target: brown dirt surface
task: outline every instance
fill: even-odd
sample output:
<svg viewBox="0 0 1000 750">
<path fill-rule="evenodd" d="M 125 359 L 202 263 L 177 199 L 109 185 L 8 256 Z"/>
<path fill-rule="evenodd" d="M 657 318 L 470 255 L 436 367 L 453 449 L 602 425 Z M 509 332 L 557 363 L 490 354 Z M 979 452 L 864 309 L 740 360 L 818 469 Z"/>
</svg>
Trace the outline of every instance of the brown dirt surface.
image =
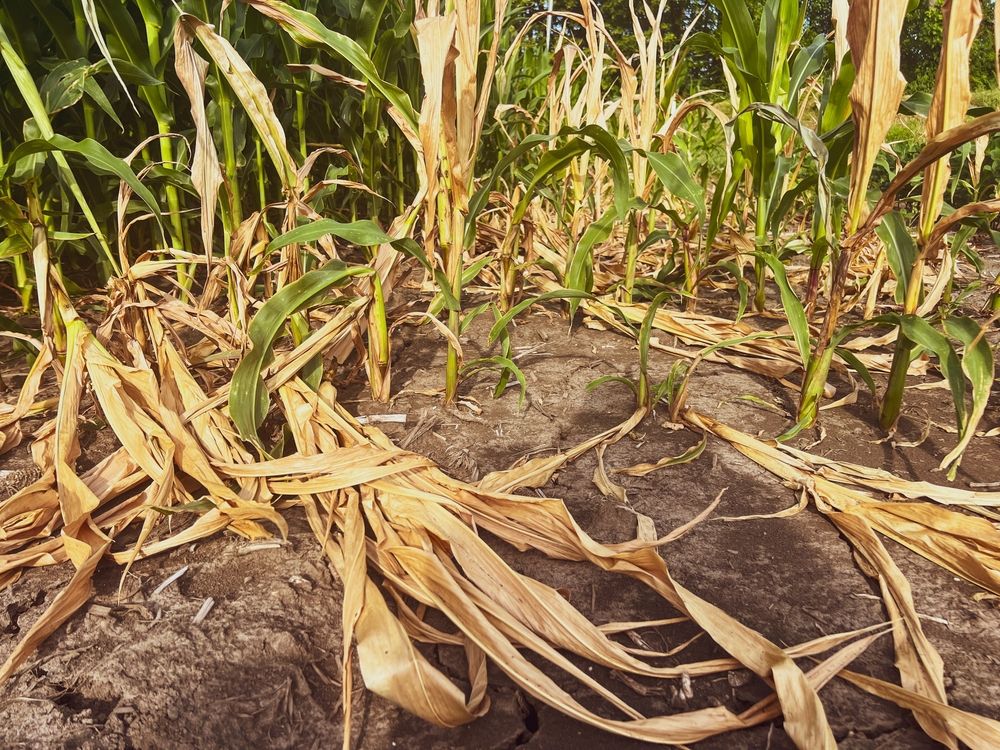
<svg viewBox="0 0 1000 750">
<path fill-rule="evenodd" d="M 340 590 L 303 518 L 291 512 L 289 539 L 253 545 L 226 534 L 134 565 L 118 597 L 121 570 L 108 560 L 98 569 L 93 600 L 56 633 L 0 692 L 0 748 L 312 748 L 340 743 Z M 636 535 L 635 510 L 652 518 L 661 534 L 690 520 L 727 488 L 713 517 L 661 551 L 675 579 L 782 646 L 882 622 L 886 618 L 876 585 L 856 566 L 850 547 L 827 520 L 811 507 L 790 518 L 725 522 L 721 517 L 771 513 L 796 504 L 797 493 L 722 442 L 711 439 L 699 459 L 638 478 L 612 475 L 627 491 L 630 507 L 604 497 L 592 481 L 597 459 L 592 451 L 557 474 L 544 492 L 564 499 L 582 527 L 600 541 L 618 542 Z M 398 443 L 432 458 L 458 477 L 471 480 L 525 456 L 569 447 L 624 420 L 633 412 L 633 396 L 624 386 L 606 385 L 588 394 L 586 384 L 602 375 L 636 375 L 635 344 L 616 334 L 569 325 L 555 313 L 539 311 L 510 328 L 516 357 L 529 382 L 526 403 L 519 407 L 517 386 L 493 400 L 494 373 L 483 371 L 463 382 L 463 403 L 447 411 L 433 392 L 443 378 L 444 344 L 431 326 L 396 331 L 393 402 L 374 405 L 360 390 L 343 389 L 344 402 L 359 415 L 404 414 L 407 422 L 379 424 Z M 491 665 L 490 714 L 459 730 L 433 727 L 359 688 L 355 694 L 355 748 L 634 748 L 644 744 L 596 731 L 531 700 Z M 889 540 L 885 545 L 911 583 L 926 632 L 943 657 L 950 700 L 958 707 L 1000 719 L 1000 611 L 995 600 L 973 601 L 973 587 Z M 928 438 L 916 448 L 880 443 L 867 393 L 854 405 L 823 413 L 824 437 L 813 452 L 888 469 L 904 477 L 946 483 L 935 467 L 956 438 L 933 424 Z M 555 586 L 596 622 L 666 618 L 676 613 L 647 588 L 588 567 L 496 545 L 514 567 Z M 771 436 L 786 428 L 793 395 L 774 382 L 726 367 L 702 364 L 694 379 L 689 405 L 738 428 Z M 836 738 L 843 748 L 932 748 L 909 714 L 835 680 L 820 693 Z M 687 700 L 648 680 L 641 696 L 621 679 L 593 667 L 596 676 L 645 712 L 658 713 L 722 704 L 740 711 L 767 694 L 767 686 L 744 671 L 693 681 L 694 697 Z M 71 576 L 69 566 L 33 570 L 0 594 L 0 659 L 4 657 Z M 692 431 L 671 429 L 659 412 L 604 454 L 607 471 L 684 452 L 699 439 Z M 950 425 L 950 394 L 939 389 L 909 392 L 902 438 L 919 435 L 927 421 Z M 1000 441 L 974 439 L 955 484 L 1000 480 Z M 703 742 L 705 748 L 783 748 L 792 746 L 777 723 Z M 882 637 L 852 667 L 859 671 L 896 681 L 890 640 Z M 684 624 L 634 634 L 656 650 L 678 646 L 696 631 Z M 460 654 L 440 647 L 430 654 L 460 685 L 466 677 Z M 678 664 L 720 655 L 704 637 L 672 658 Z M 469 333 L 465 358 L 484 356 L 485 317 Z M 31 471 L 24 447 L 4 458 L 0 470 Z M 111 449 L 107 433 L 94 424 L 88 456 Z M 598 703 L 561 675 L 551 675 L 592 709 Z M 988 430 L 1000 423 L 996 396 L 980 429 Z M 654 375 L 666 376 L 671 360 L 652 355 Z M 191 621 L 209 598 L 215 603 L 199 625 Z M 799 447 L 818 439 L 814 431 L 795 440 Z M 181 569 L 184 573 L 158 593 L 157 586 Z"/>
</svg>

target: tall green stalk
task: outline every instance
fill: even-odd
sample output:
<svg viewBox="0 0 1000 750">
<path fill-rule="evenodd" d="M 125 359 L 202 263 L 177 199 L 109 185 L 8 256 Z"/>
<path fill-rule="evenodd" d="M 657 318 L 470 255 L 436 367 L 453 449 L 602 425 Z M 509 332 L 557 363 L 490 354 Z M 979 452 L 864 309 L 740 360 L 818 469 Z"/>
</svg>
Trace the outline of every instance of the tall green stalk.
<svg viewBox="0 0 1000 750">
<path fill-rule="evenodd" d="M 755 292 L 754 303 L 755 309 L 759 312 L 764 310 L 766 298 L 765 293 L 766 265 L 759 253 L 767 251 L 768 241 L 767 219 L 768 213 L 768 199 L 764 191 L 759 188 L 757 199 L 755 231 L 755 245 L 758 255 L 755 259 Z"/>
<path fill-rule="evenodd" d="M 164 46 L 160 35 L 163 21 L 160 8 L 151 0 L 137 0 L 143 20 L 149 65 L 152 70 L 156 70 L 160 63 Z M 172 245 L 185 250 L 190 249 L 189 233 L 182 217 L 180 195 L 176 185 L 166 183 L 164 190 L 166 196 L 169 215 L 169 231 Z M 173 116 L 161 87 L 147 87 L 146 98 L 153 112 L 159 135 L 165 136 L 172 131 Z M 161 161 L 167 166 L 173 166 L 175 159 L 172 138 L 162 137 L 158 141 Z M 181 272 L 179 267 L 178 280 L 185 289 L 190 288 L 190 280 L 185 273 Z"/>
<path fill-rule="evenodd" d="M 77 41 L 82 49 L 86 50 L 89 46 L 88 35 L 88 29 L 85 18 L 82 11 L 82 6 L 80 0 L 74 0 L 73 5 L 74 27 L 76 34 Z M 84 98 L 82 102 L 84 116 L 85 132 L 88 138 L 96 138 L 96 126 L 94 108 L 92 104 L 88 99 Z"/>
</svg>

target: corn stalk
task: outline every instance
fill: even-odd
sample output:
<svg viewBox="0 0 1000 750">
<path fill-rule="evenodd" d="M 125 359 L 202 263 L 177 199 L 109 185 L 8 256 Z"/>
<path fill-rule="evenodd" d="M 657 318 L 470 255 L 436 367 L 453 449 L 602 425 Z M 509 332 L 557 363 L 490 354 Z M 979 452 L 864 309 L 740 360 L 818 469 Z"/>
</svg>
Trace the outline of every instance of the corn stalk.
<svg viewBox="0 0 1000 750">
<path fill-rule="evenodd" d="M 943 41 L 932 103 L 926 122 L 926 132 L 929 139 L 948 129 L 964 122 L 971 98 L 969 71 L 971 49 L 982 18 L 982 11 L 979 0 L 947 0 L 943 13 Z M 924 172 L 918 234 L 918 251 L 909 269 L 903 268 L 903 273 L 909 272 L 903 307 L 903 315 L 914 315 L 922 299 L 924 268 L 927 260 L 931 259 L 928 241 L 940 214 L 950 171 L 949 158 L 945 157 L 930 165 Z M 907 336 L 900 334 L 896 341 L 892 366 L 880 414 L 880 424 L 884 430 L 891 430 L 898 420 L 903 401 L 906 378 L 915 345 Z M 943 262 L 939 273 L 950 274 L 950 265 Z"/>
<path fill-rule="evenodd" d="M 476 225 L 467 226 L 470 196 L 473 190 L 474 168 L 498 57 L 500 38 L 506 12 L 506 0 L 496 1 L 491 34 L 483 35 L 481 29 L 481 4 L 472 0 L 450 0 L 443 7 L 435 0 L 425 6 L 419 5 L 414 25 L 425 93 L 420 112 L 419 130 L 427 179 L 425 203 L 425 244 L 434 231 L 452 303 L 448 315 L 449 342 L 446 368 L 444 397 L 447 404 L 456 398 L 461 365 L 459 349 L 454 345 L 461 333 L 461 308 L 462 276 L 466 249 L 475 245 Z M 479 57 L 485 53 L 485 71 L 481 81 L 478 75 Z M 484 38 L 490 41 L 484 50 L 480 46 Z"/>
<path fill-rule="evenodd" d="M 856 253 L 860 251 L 864 236 L 858 232 L 866 205 L 867 190 L 876 156 L 897 113 L 905 85 L 899 66 L 899 42 L 907 4 L 906 0 L 856 0 L 851 3 L 846 33 L 855 70 L 855 78 L 850 94 L 855 130 L 851 167 L 848 206 L 848 234 L 853 236 L 835 254 L 830 296 L 821 333 L 812 349 L 802 386 L 798 414 L 798 422 L 808 427 L 815 422 L 834 354 L 832 343 L 837 329 L 850 267 Z"/>
</svg>

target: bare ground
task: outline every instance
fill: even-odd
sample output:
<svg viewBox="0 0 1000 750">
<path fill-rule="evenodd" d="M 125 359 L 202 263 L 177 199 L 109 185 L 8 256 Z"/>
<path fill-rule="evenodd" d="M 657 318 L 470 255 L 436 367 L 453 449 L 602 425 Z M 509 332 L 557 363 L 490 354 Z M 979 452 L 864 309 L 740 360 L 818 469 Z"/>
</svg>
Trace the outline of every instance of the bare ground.
<svg viewBox="0 0 1000 750">
<path fill-rule="evenodd" d="M 324 748 L 340 742 L 340 590 L 304 521 L 293 514 L 288 541 L 262 550 L 227 534 L 135 565 L 118 600 L 120 569 L 109 562 L 99 567 L 94 600 L 54 635 L 23 671 L 0 690 L 0 748 Z M 511 333 L 530 387 L 527 404 L 519 409 L 516 388 L 493 400 L 493 375 L 484 372 L 465 381 L 462 394 L 475 406 L 446 411 L 429 391 L 441 385 L 444 347 L 429 325 L 395 341 L 394 402 L 381 406 L 345 389 L 344 397 L 356 412 L 407 414 L 407 424 L 383 424 L 387 434 L 466 480 L 505 467 L 526 453 L 566 448 L 627 418 L 633 406 L 631 393 L 616 385 L 587 394 L 586 384 L 601 375 L 634 373 L 638 362 L 634 345 L 620 336 L 579 327 L 570 335 L 564 319 L 546 313 L 527 316 Z M 848 545 L 827 520 L 810 508 L 790 518 L 734 522 L 711 519 L 661 551 L 675 579 L 781 645 L 884 621 L 877 587 L 857 568 Z M 459 730 L 432 727 L 359 688 L 355 695 L 356 748 L 633 748 L 643 744 L 593 730 L 537 703 L 491 666 L 491 713 Z M 945 660 L 950 700 L 959 707 L 1000 719 L 1000 612 L 995 601 L 974 602 L 975 588 L 888 540 L 886 545 L 911 584 L 928 635 Z M 712 440 L 698 460 L 638 478 L 617 476 L 634 508 L 651 517 L 661 533 L 687 522 L 728 487 L 715 517 L 770 513 L 795 504 L 797 494 L 722 442 Z M 590 568 L 502 548 L 512 565 L 555 586 L 595 622 L 663 618 L 675 613 L 643 586 Z M 934 469 L 955 438 L 934 426 L 927 440 L 912 449 L 879 444 L 866 394 L 855 405 L 823 414 L 826 437 L 813 451 L 892 470 L 907 478 L 946 481 Z M 920 748 L 933 746 L 907 713 L 834 679 L 821 693 L 835 736 L 844 748 Z M 792 394 L 773 382 L 727 368 L 702 365 L 692 386 L 691 406 L 745 430 L 773 436 L 787 424 L 783 416 L 742 397 L 748 394 L 791 410 Z M 564 499 L 584 529 L 603 542 L 634 537 L 635 516 L 602 495 L 592 481 L 596 460 L 592 452 L 564 469 L 544 491 Z M 740 711 L 765 695 L 767 686 L 747 673 L 694 680 L 694 698 L 685 704 L 652 683 L 643 697 L 609 673 L 598 676 L 645 711 L 660 713 L 721 703 Z M 4 657 L 71 575 L 67 566 L 34 570 L 0 594 L 0 658 Z M 608 470 L 680 453 L 698 441 L 696 434 L 664 428 L 662 414 L 648 420 L 604 455 Z M 950 396 L 945 390 L 911 391 L 903 433 L 918 435 L 926 418 L 949 425 Z M 967 454 L 957 485 L 1000 480 L 1000 446 L 996 439 L 976 439 Z M 779 722 L 701 743 L 708 748 L 790 748 Z M 853 665 L 860 671 L 895 680 L 890 641 L 883 637 Z M 654 648 L 677 646 L 695 632 L 683 625 L 638 634 Z M 22 483 L 31 473 L 23 451 L 4 458 L 9 483 Z M 441 648 L 433 655 L 461 684 L 465 672 L 458 654 Z M 676 664 L 719 654 L 701 639 L 675 657 Z M 109 450 L 114 440 L 99 429 L 90 429 L 89 460 Z M 470 336 L 465 356 L 473 358 L 486 335 L 479 325 Z M 999 406 L 993 402 L 982 427 L 987 430 L 1000 422 Z M 191 621 L 209 596 L 215 604 L 200 625 Z M 157 595 L 152 591 L 174 572 L 187 571 Z M 670 360 L 654 356 L 653 369 L 665 376 Z M 799 437 L 800 446 L 816 439 L 816 433 Z M 581 702 L 597 704 L 572 687 Z"/>
</svg>

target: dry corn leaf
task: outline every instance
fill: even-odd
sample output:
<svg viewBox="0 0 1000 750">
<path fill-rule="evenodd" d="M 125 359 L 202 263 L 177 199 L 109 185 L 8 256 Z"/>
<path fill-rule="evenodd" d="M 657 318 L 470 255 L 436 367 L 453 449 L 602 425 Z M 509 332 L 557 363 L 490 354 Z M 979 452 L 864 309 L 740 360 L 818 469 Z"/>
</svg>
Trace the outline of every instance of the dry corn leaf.
<svg viewBox="0 0 1000 750">
<path fill-rule="evenodd" d="M 729 442 L 742 453 L 777 475 L 802 487 L 816 499 L 818 507 L 844 532 L 864 561 L 866 570 L 878 576 L 888 614 L 894 623 L 893 629 L 897 660 L 905 689 L 936 705 L 946 705 L 943 678 L 943 665 L 938 654 L 923 633 L 908 584 L 874 533 L 879 531 L 942 566 L 994 591 L 1000 583 L 1000 533 L 987 522 L 925 503 L 883 503 L 862 491 L 827 479 L 810 465 L 811 455 L 759 440 L 710 418 L 689 410 L 684 417 L 699 429 L 706 429 Z M 967 736 L 941 718 L 941 711 L 906 704 L 929 735 L 950 747 L 957 747 L 957 740 L 969 743 Z M 1000 742 L 999 733 L 993 740 Z"/>
<path fill-rule="evenodd" d="M 979 0 L 946 0 L 943 11 L 943 38 L 934 91 L 926 122 L 926 132 L 928 139 L 964 122 L 971 98 L 969 70 L 972 45 L 982 19 L 982 11 Z M 948 158 L 941 158 L 925 170 L 922 188 L 920 225 L 922 238 L 927 238 L 939 216 L 950 173 L 950 164 Z"/>
<path fill-rule="evenodd" d="M 900 39 L 908 0 L 853 0 L 850 5 L 846 34 L 856 74 L 850 94 L 855 130 L 850 180 L 848 232 L 852 234 L 863 218 L 868 185 L 876 157 L 897 114 L 906 82 L 900 71 Z"/>
<path fill-rule="evenodd" d="M 177 23 L 174 32 L 174 47 L 175 71 L 190 101 L 192 119 L 195 125 L 196 141 L 191 163 L 191 176 L 192 182 L 201 199 L 201 227 L 203 247 L 207 264 L 211 264 L 214 244 L 213 237 L 218 191 L 224 181 L 217 153 L 205 110 L 204 91 L 208 63 L 195 52 L 192 43 L 190 24 Z"/>
</svg>

